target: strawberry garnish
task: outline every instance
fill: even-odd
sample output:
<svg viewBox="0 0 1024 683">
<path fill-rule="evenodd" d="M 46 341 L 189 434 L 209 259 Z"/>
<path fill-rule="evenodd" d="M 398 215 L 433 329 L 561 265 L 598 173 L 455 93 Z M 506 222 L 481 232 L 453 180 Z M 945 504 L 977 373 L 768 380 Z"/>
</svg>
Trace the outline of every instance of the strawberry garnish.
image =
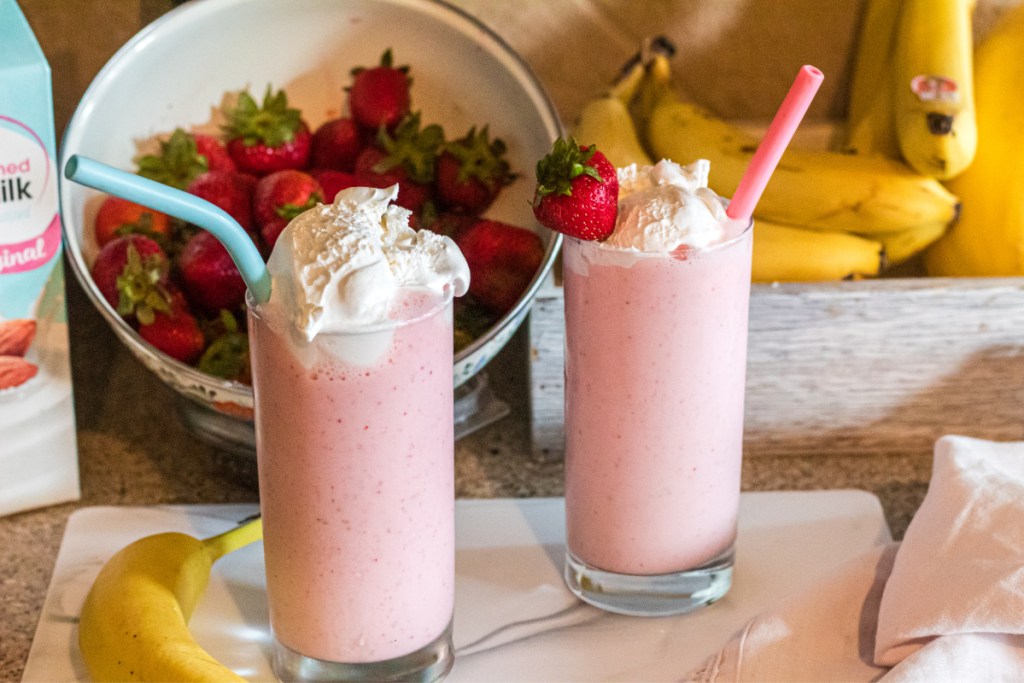
<svg viewBox="0 0 1024 683">
<path fill-rule="evenodd" d="M 179 189 L 184 189 L 201 174 L 209 170 L 235 170 L 235 165 L 218 139 L 208 135 L 189 133 L 178 127 L 172 134 L 168 140 L 160 142 L 160 153 L 142 156 L 138 161 L 139 175 Z"/>
<path fill-rule="evenodd" d="M 471 273 L 469 291 L 473 299 L 492 311 L 503 314 L 511 309 L 520 298 L 539 269 L 543 260 L 544 250 L 540 237 L 532 231 L 493 220 L 478 220 L 457 238 L 456 242 L 465 257 Z"/>
<path fill-rule="evenodd" d="M 201 230 L 192 237 L 181 252 L 178 262 L 178 268 L 187 293 L 194 304 L 209 312 L 216 312 L 222 309 L 233 309 L 243 304 L 246 287 L 242 277 L 225 247 L 209 232 Z"/>
<path fill-rule="evenodd" d="M 169 262 L 161 246 L 150 238 L 136 234 L 129 234 L 110 241 L 99 252 L 91 268 L 92 278 L 106 300 L 125 319 L 135 318 L 141 322 L 151 321 L 156 312 L 169 310 L 170 295 L 168 285 Z"/>
<path fill-rule="evenodd" d="M 98 210 L 94 226 L 94 232 L 97 243 L 102 247 L 117 237 L 132 233 L 144 235 L 158 241 L 165 239 L 170 231 L 170 220 L 167 215 L 119 197 L 107 196 Z"/>
<path fill-rule="evenodd" d="M 188 192 L 210 202 L 224 210 L 244 228 L 249 231 L 253 226 L 252 206 L 256 180 L 253 176 L 231 171 L 208 171 L 195 179 L 187 188 Z"/>
<path fill-rule="evenodd" d="M 353 81 L 348 93 L 349 109 L 356 122 L 364 128 L 375 131 L 382 127 L 391 130 L 410 112 L 410 92 L 411 80 L 408 75 L 408 66 L 394 67 L 391 49 L 387 49 L 382 56 L 380 65 L 372 68 L 359 67 L 352 70 Z"/>
<path fill-rule="evenodd" d="M 502 188 L 515 178 L 505 157 L 506 144 L 500 139 L 490 140 L 487 126 L 478 132 L 474 126 L 464 138 L 446 144 L 438 159 L 436 171 L 436 187 L 439 199 L 450 208 L 470 214 L 480 214 L 492 203 Z"/>
<path fill-rule="evenodd" d="M 293 218 L 322 202 L 324 198 L 322 189 L 317 180 L 308 174 L 297 170 L 284 170 L 275 172 L 262 178 L 257 182 L 253 206 L 254 218 L 268 250 L 272 249 L 280 233 Z"/>
<path fill-rule="evenodd" d="M 356 158 L 365 144 L 363 133 L 351 118 L 336 118 L 323 123 L 312 136 L 310 163 L 313 167 L 347 172 L 351 172 Z"/>
<path fill-rule="evenodd" d="M 595 146 L 582 147 L 571 137 L 567 139 L 558 138 L 554 143 L 552 152 L 539 161 L 536 168 L 537 186 L 533 202 L 533 211 L 539 222 L 552 230 L 584 240 L 603 240 L 613 232 L 617 218 L 618 184 L 615 168 Z"/>
<path fill-rule="evenodd" d="M 288 106 L 287 97 L 283 89 L 274 94 L 268 85 L 261 107 L 246 91 L 240 94 L 236 106 L 227 112 L 228 122 L 224 128 L 228 152 L 240 171 L 259 176 L 278 170 L 305 167 L 310 159 L 311 136 L 299 110 Z"/>
</svg>

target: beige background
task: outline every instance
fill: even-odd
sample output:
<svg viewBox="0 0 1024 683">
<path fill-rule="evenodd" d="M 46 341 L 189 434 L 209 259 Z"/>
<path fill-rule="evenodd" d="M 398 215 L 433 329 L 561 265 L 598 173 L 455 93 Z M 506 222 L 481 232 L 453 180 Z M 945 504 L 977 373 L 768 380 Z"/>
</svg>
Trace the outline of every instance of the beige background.
<svg viewBox="0 0 1024 683">
<path fill-rule="evenodd" d="M 815 119 L 842 118 L 845 107 L 845 90 L 854 40 L 865 0 L 457 0 L 452 3 L 463 8 L 499 33 L 523 56 L 544 84 L 566 122 L 571 122 L 587 97 L 601 89 L 648 35 L 667 34 L 680 48 L 676 60 L 677 80 L 692 97 L 722 115 L 740 119 L 768 119 L 783 96 L 798 67 L 809 62 L 825 72 L 826 79 L 809 115 Z M 107 59 L 138 30 L 174 6 L 171 0 L 18 0 L 37 34 L 53 70 L 57 129 L 59 136 L 83 91 Z M 1023 0 L 979 0 L 975 31 L 982 37 L 1002 12 Z M 226 58 L 232 46 L 223 45 Z"/>
</svg>

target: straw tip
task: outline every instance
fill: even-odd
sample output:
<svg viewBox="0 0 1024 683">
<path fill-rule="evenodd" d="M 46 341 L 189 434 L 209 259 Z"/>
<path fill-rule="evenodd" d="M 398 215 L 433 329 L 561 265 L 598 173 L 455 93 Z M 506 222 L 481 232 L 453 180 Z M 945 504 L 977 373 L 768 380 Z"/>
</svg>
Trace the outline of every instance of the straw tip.
<svg viewBox="0 0 1024 683">
<path fill-rule="evenodd" d="M 71 155 L 66 162 L 64 169 L 64 176 L 68 179 L 73 179 L 78 169 L 79 159 L 78 155 Z"/>
<path fill-rule="evenodd" d="M 815 80 L 820 81 L 825 77 L 822 71 L 816 67 L 812 65 L 804 65 L 801 69 L 801 73 Z"/>
</svg>

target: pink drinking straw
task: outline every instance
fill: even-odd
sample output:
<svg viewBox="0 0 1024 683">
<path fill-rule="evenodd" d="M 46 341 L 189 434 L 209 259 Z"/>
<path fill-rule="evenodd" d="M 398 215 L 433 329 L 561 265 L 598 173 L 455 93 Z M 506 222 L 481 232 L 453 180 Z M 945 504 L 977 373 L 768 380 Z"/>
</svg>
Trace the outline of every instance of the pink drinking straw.
<svg viewBox="0 0 1024 683">
<path fill-rule="evenodd" d="M 823 73 L 813 66 L 805 65 L 800 70 L 753 156 L 733 196 L 726 213 L 731 218 L 745 221 L 749 220 L 759 199 L 823 80 Z"/>
</svg>

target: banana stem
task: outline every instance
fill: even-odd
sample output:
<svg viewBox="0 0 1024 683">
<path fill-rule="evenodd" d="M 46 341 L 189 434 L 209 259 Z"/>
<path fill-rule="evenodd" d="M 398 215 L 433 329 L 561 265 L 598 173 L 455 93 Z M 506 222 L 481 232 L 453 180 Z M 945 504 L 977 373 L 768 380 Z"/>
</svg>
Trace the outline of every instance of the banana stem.
<svg viewBox="0 0 1024 683">
<path fill-rule="evenodd" d="M 211 556 L 211 561 L 215 561 L 225 555 L 258 540 L 262 539 L 262 520 L 260 516 L 243 523 L 236 527 L 202 541 L 204 548 Z"/>
</svg>

